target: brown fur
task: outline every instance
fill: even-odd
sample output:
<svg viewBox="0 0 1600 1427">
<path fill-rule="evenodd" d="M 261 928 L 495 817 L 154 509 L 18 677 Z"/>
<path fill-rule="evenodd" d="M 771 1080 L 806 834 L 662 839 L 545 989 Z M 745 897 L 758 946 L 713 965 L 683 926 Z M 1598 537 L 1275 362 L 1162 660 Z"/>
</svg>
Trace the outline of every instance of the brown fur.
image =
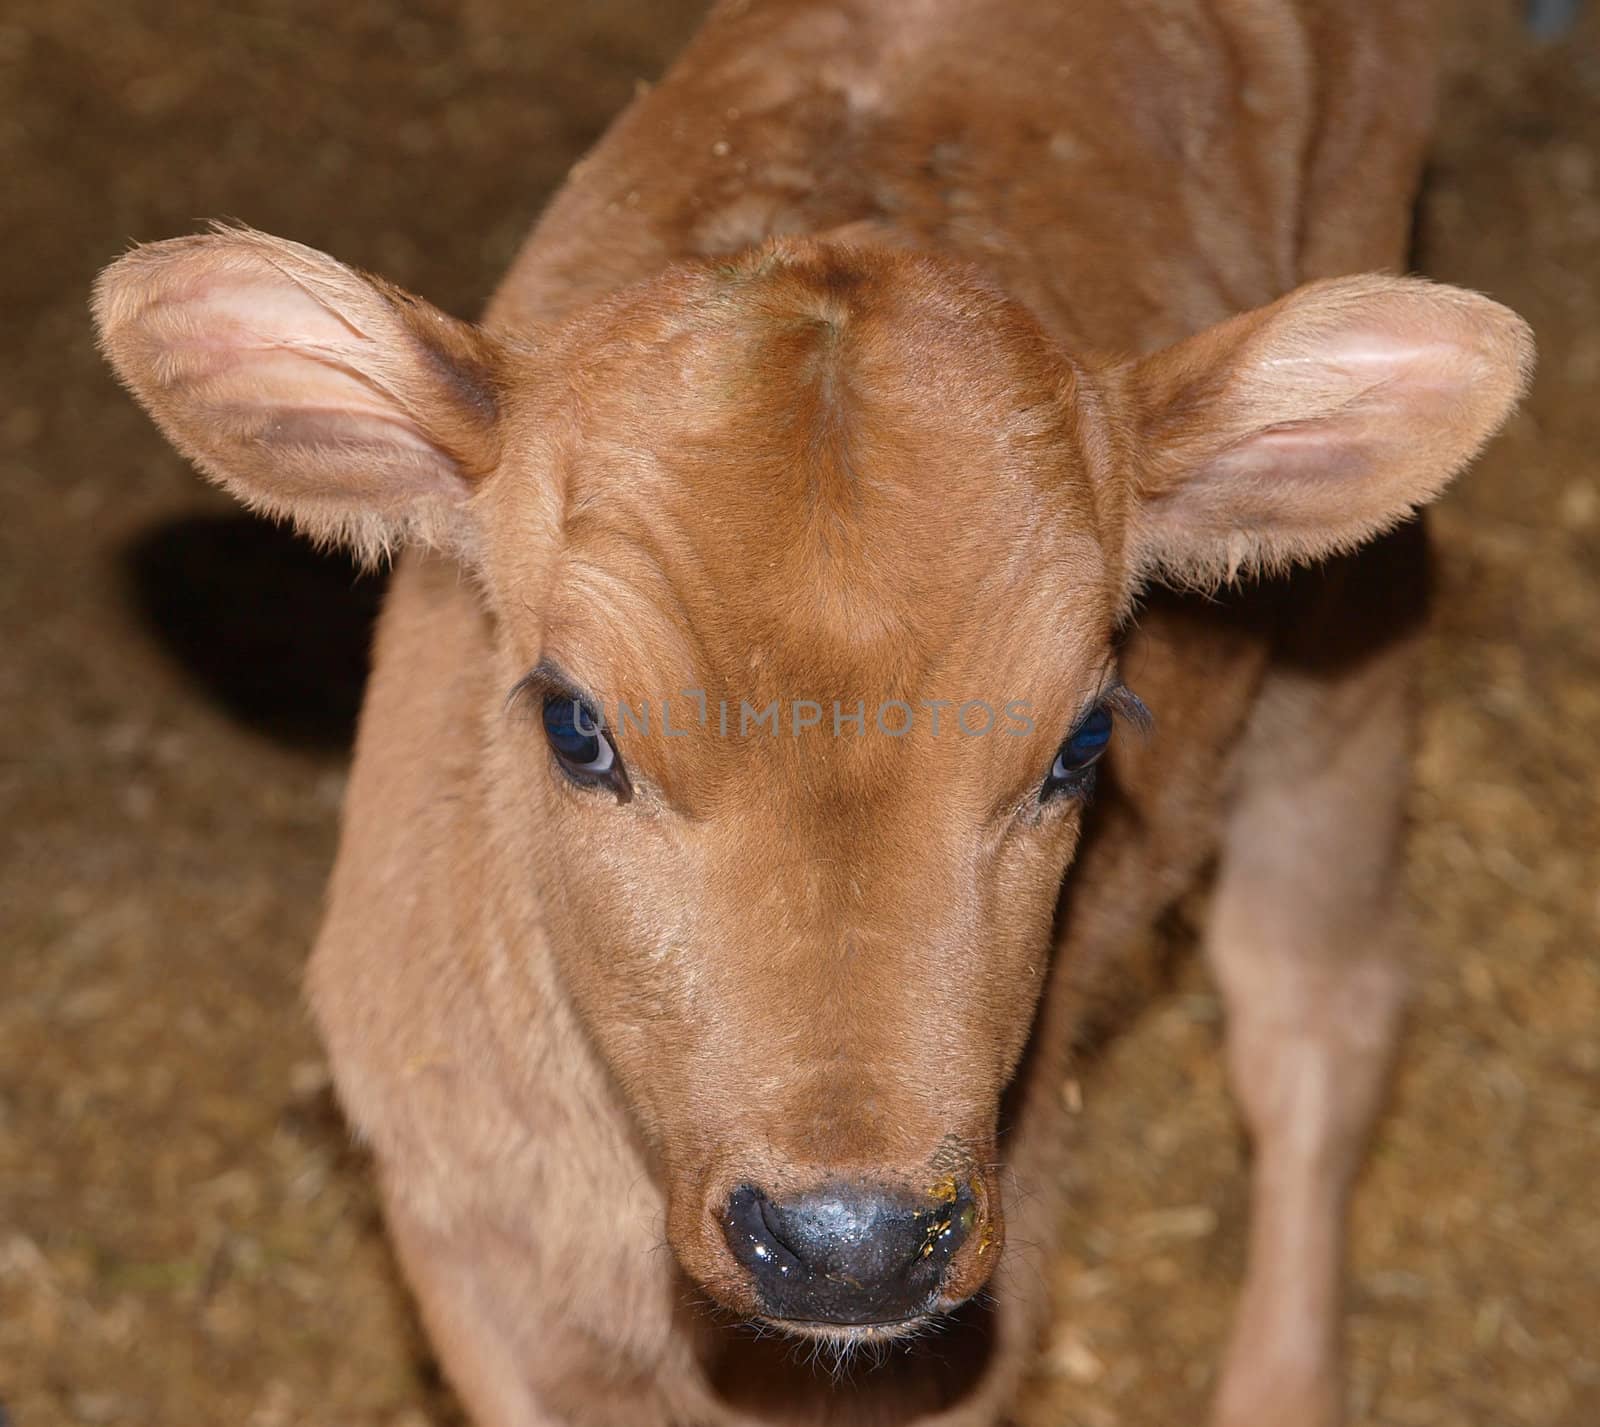
<svg viewBox="0 0 1600 1427">
<path fill-rule="evenodd" d="M 923 0 L 897 5 L 729 0 L 667 78 L 577 167 L 477 328 L 280 239 L 230 230 L 135 251 L 102 277 L 95 308 L 110 360 L 179 446 L 249 502 L 370 553 L 409 542 L 382 623 L 311 994 L 350 1117 L 375 1148 L 396 1243 L 449 1375 L 485 1427 L 851 1421 L 974 1427 L 1000 1420 L 1046 1311 L 1037 1267 L 1058 1218 L 1060 1082 L 1087 988 L 1214 858 L 1221 870 L 1208 942 L 1230 1013 L 1230 1064 L 1258 1153 L 1251 1269 L 1216 1411 L 1228 1427 L 1336 1422 L 1339 1241 L 1345 1197 L 1381 1088 L 1405 986 L 1394 890 L 1418 591 L 1416 526 L 1364 545 L 1434 496 L 1507 416 L 1531 362 L 1526 328 L 1483 297 L 1362 271 L 1398 263 L 1429 105 L 1429 6 L 1362 0 L 1132 0 L 1077 7 Z M 932 1192 L 947 1174 L 973 1178 L 979 1218 L 943 1289 L 957 1321 L 933 1355 L 895 1346 L 882 1367 L 836 1382 L 722 1322 L 756 1307 L 718 1222 L 732 1185 L 795 1193 L 845 1174 Z M 824 727 L 782 736 L 619 735 L 633 796 L 576 788 L 555 771 L 537 725 L 546 662 L 614 703 L 815 700 Z M 1156 713 L 1155 733 L 1114 748 L 1094 806 L 1037 796 L 1060 741 L 1120 673 Z M 1026 702 L 1028 733 L 832 736 L 831 711 L 888 700 Z M 1220 599 L 1145 591 L 1151 582 L 1210 588 L 1259 570 Z"/>
</svg>

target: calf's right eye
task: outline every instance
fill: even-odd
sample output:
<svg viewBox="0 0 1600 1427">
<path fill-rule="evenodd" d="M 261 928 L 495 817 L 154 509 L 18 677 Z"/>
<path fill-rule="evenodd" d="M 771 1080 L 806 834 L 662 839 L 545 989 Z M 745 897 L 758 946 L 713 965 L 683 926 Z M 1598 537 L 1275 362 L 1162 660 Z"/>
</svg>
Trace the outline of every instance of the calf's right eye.
<svg viewBox="0 0 1600 1427">
<path fill-rule="evenodd" d="M 616 792 L 621 800 L 626 800 L 631 791 L 616 748 L 597 715 L 582 700 L 564 695 L 551 695 L 544 700 L 543 721 L 547 741 L 558 765 L 567 777 L 583 787 L 606 786 Z"/>
</svg>

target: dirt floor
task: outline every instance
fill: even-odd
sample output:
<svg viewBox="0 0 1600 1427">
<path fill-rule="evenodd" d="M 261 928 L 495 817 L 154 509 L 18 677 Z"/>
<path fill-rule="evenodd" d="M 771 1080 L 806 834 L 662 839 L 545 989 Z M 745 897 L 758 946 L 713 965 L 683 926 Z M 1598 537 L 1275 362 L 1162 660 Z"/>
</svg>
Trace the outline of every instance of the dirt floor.
<svg viewBox="0 0 1600 1427">
<path fill-rule="evenodd" d="M 56 0 L 0 13 L 0 440 L 3 741 L 0 772 L 0 1395 L 15 1427 L 113 1423 L 261 1427 L 440 1427 L 457 1419 L 433 1374 L 383 1243 L 364 1161 L 346 1142 L 297 993 L 328 864 L 374 586 L 233 513 L 170 453 L 96 360 L 84 308 L 92 273 L 126 245 L 233 215 L 372 267 L 463 314 L 478 308 L 542 200 L 641 78 L 656 74 L 699 12 L 692 0 Z M 1357 1209 L 1351 1337 L 1355 1420 L 1399 1427 L 1593 1427 L 1600 1422 L 1600 291 L 1600 13 L 1561 43 L 1538 49 L 1519 31 L 1507 0 L 1459 0 L 1461 30 L 1420 232 L 1421 269 L 1489 292 L 1527 314 L 1541 338 L 1541 372 L 1530 406 L 1439 512 L 1441 611 L 1431 653 L 1411 880 L 1425 961 L 1414 1035 Z M 1056 1335 L 1023 1417 L 1027 1427 L 1153 1427 L 1197 1421 L 1240 1264 L 1244 1201 L 1238 1133 L 1219 1080 L 1217 1000 L 1191 959 L 1088 1079 Z"/>
</svg>

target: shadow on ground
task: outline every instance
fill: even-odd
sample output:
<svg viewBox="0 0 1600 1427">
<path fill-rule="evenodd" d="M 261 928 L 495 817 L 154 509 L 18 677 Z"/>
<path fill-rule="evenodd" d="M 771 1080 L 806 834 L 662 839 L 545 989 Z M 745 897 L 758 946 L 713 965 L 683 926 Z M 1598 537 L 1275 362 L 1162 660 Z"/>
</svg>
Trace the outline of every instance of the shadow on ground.
<svg viewBox="0 0 1600 1427">
<path fill-rule="evenodd" d="M 243 727 L 293 746 L 342 750 L 352 741 L 366 673 L 372 629 L 386 580 L 356 572 L 343 553 L 317 551 L 287 528 L 245 515 L 184 517 L 144 531 L 122 554 L 131 603 L 161 648 L 194 680 L 196 696 L 210 699 Z"/>
</svg>

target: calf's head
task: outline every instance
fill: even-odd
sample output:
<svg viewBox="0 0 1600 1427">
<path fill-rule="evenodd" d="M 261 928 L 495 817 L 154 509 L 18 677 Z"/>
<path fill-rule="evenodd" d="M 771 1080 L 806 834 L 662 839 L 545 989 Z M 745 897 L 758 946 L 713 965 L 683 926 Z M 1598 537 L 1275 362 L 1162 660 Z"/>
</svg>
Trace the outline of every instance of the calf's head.
<svg viewBox="0 0 1600 1427">
<path fill-rule="evenodd" d="M 661 1166 L 671 1243 L 683 1266 L 726 1306 L 804 1331 L 895 1331 L 972 1294 L 998 1258 L 1003 1224 L 992 1151 L 998 1100 L 1021 1054 L 1048 961 L 1051 920 L 1099 758 L 1135 699 L 1117 681 L 1113 637 L 1142 581 L 1162 577 L 1201 583 L 1324 554 L 1367 538 L 1432 497 L 1505 417 L 1523 381 L 1531 350 L 1521 322 L 1486 299 L 1420 282 L 1368 277 L 1321 283 L 1138 361 L 1059 352 L 1029 315 L 964 269 L 923 256 L 796 241 L 662 275 L 535 333 L 478 329 L 305 248 L 250 232 L 228 231 L 136 249 L 101 277 L 95 311 L 111 363 L 177 445 L 244 501 L 371 555 L 414 541 L 449 550 L 470 574 L 494 631 L 493 701 L 469 741 L 494 819 L 482 845 L 527 885 L 538 939 Z"/>
</svg>

